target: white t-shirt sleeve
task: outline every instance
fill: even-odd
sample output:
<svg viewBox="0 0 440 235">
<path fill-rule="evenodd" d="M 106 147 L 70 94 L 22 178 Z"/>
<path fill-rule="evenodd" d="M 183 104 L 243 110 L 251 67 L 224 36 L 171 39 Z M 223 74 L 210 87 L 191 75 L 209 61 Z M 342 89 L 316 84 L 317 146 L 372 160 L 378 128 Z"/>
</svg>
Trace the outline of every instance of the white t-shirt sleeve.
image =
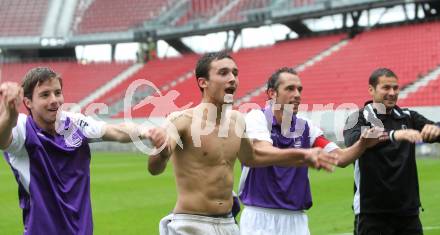
<svg viewBox="0 0 440 235">
<path fill-rule="evenodd" d="M 319 128 L 309 121 L 308 122 L 310 130 L 310 142 L 312 147 L 315 146 L 315 141 L 321 136 L 325 138 L 323 135 L 324 135 L 323 131 Z M 334 150 L 340 148 L 333 142 L 329 142 L 324 146 L 319 146 L 317 147 L 322 147 L 324 151 L 328 153 Z"/>
<path fill-rule="evenodd" d="M 89 116 L 86 116 L 80 113 L 75 113 L 65 112 L 67 116 L 71 119 L 74 128 L 78 128 L 81 132 L 89 141 L 90 142 L 97 142 L 102 141 L 102 137 L 105 135 L 106 122 L 102 121 L 99 121 Z M 63 119 L 62 117 L 61 120 Z"/>
<path fill-rule="evenodd" d="M 313 124 L 312 122 L 308 121 L 306 122 L 309 124 L 310 134 L 310 142 L 312 146 L 313 146 L 315 142 L 318 137 L 323 135 L 324 134 L 322 130 L 318 127 Z"/>
<path fill-rule="evenodd" d="M 12 130 L 12 140 L 11 144 L 3 151 L 10 153 L 14 154 L 14 155 L 21 151 L 24 147 L 25 140 L 26 136 L 26 124 L 27 116 L 24 114 L 20 113 L 17 120 L 17 124 Z"/>
<path fill-rule="evenodd" d="M 257 140 L 270 142 L 272 144 L 273 142 L 271 138 L 271 134 L 269 129 L 268 128 L 268 124 L 264 114 L 261 110 L 255 110 L 257 109 L 253 110 L 252 110 L 247 114 L 245 118 L 246 126 L 246 134 L 248 138 Z"/>
</svg>

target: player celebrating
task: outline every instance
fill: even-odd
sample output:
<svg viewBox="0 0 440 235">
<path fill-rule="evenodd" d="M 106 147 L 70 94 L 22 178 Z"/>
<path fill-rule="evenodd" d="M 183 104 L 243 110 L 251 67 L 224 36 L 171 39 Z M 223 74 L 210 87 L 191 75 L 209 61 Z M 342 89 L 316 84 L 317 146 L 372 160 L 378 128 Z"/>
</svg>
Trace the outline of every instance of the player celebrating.
<svg viewBox="0 0 440 235">
<path fill-rule="evenodd" d="M 379 142 L 382 132 L 372 129 L 366 132 L 363 137 L 351 147 L 346 149 L 341 149 L 334 143 L 329 141 L 323 136 L 323 132 L 309 121 L 297 116 L 298 108 L 301 100 L 302 84 L 295 70 L 285 67 L 276 71 L 269 79 L 267 85 L 267 94 L 272 101 L 270 105 L 261 110 L 251 110 L 246 117 L 247 135 L 252 139 L 254 148 L 261 148 L 265 146 L 273 146 L 284 149 L 308 148 L 321 147 L 324 151 L 338 156 L 338 166 L 345 166 L 353 162 L 355 158 L 361 154 L 368 148 Z M 240 197 L 245 207 L 242 213 L 240 222 L 241 234 L 268 234 L 287 235 L 291 234 L 302 235 L 309 235 L 308 219 L 304 211 L 312 207 L 312 201 L 307 167 L 285 167 L 269 166 L 260 168 L 243 167 L 239 191 Z M 377 137 L 367 138 L 376 132 Z"/>
<path fill-rule="evenodd" d="M 90 155 L 89 143 L 97 141 L 107 141 L 130 142 L 133 135 L 143 138 L 148 136 L 147 132 L 140 133 L 134 124 L 125 124 L 113 125 L 98 121 L 78 113 L 75 114 L 61 111 L 61 106 L 64 102 L 62 90 L 62 79 L 54 72 L 47 68 L 34 68 L 27 73 L 21 87 L 17 84 L 8 82 L 0 85 L 0 148 L 5 151 L 5 158 L 10 165 L 18 183 L 20 207 L 23 211 L 24 234 L 60 234 L 89 235 L 93 234 L 93 228 L 90 195 Z M 18 110 L 23 99 L 26 107 L 31 115 L 20 114 Z"/>
<path fill-rule="evenodd" d="M 332 156 L 324 153 L 318 148 L 305 150 L 301 149 L 278 149 L 271 146 L 252 148 L 248 138 L 244 138 L 234 129 L 245 130 L 245 123 L 240 113 L 230 110 L 222 113 L 222 106 L 225 106 L 225 97 L 232 97 L 238 85 L 238 69 L 233 59 L 227 53 L 208 53 L 198 61 L 196 69 L 197 82 L 202 92 L 203 96 L 201 103 L 193 108 L 171 115 L 170 120 L 177 129 L 177 133 L 170 133 L 170 136 L 181 137 L 184 148 L 176 147 L 176 138 L 170 138 L 166 141 L 165 133 L 159 129 L 155 129 L 151 135 L 156 147 L 166 143 L 168 147 L 158 155 L 149 158 L 149 171 L 153 174 L 162 173 L 170 156 L 174 167 L 178 194 L 178 198 L 172 214 L 161 221 L 162 226 L 161 233 L 170 235 L 177 234 L 205 235 L 210 234 L 239 234 L 238 228 L 231 214 L 232 203 L 233 173 L 234 165 L 237 158 L 245 165 L 254 166 L 264 166 L 276 164 L 286 166 L 309 165 L 309 166 L 331 170 L 335 160 Z M 226 99 L 229 103 L 233 99 Z"/>
</svg>

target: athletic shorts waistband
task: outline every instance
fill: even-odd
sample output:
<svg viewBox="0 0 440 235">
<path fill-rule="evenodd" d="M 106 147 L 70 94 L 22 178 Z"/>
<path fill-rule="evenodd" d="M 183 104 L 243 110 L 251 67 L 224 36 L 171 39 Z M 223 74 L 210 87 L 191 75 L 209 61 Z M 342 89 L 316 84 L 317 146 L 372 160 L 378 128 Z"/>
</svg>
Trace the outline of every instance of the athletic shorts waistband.
<svg viewBox="0 0 440 235">
<path fill-rule="evenodd" d="M 233 216 L 232 212 L 228 212 L 230 213 L 220 214 L 207 214 L 209 215 L 201 214 L 197 214 L 181 213 L 176 213 L 173 215 L 193 215 L 206 217 L 215 218 L 232 218 Z"/>
<path fill-rule="evenodd" d="M 295 215 L 301 215 L 305 214 L 305 212 L 304 210 L 292 211 L 294 210 L 280 209 L 269 208 L 250 206 L 245 206 L 245 209 L 257 212 L 267 213 L 272 214 L 276 214 Z"/>
<path fill-rule="evenodd" d="M 232 213 L 230 213 L 226 215 L 214 215 L 212 216 L 208 215 L 188 214 L 180 213 L 176 213 L 178 214 L 173 214 L 172 219 L 174 221 L 181 220 L 186 221 L 190 220 L 200 222 L 212 223 L 219 224 L 235 224 L 235 221 L 232 215 Z M 228 216 L 226 217 L 223 216 Z"/>
</svg>

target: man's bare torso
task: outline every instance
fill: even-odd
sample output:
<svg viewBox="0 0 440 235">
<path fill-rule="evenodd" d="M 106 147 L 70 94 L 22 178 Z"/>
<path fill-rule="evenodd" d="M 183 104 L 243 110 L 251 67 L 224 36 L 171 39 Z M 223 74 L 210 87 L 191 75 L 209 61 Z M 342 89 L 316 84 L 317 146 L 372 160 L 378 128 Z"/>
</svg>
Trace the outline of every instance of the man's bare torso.
<svg viewBox="0 0 440 235">
<path fill-rule="evenodd" d="M 217 215 L 229 213 L 232 207 L 233 171 L 235 162 L 239 154 L 241 139 L 237 135 L 235 129 L 236 121 L 236 112 L 233 111 L 231 116 L 227 131 L 220 135 L 226 137 L 219 137 L 219 133 L 221 127 L 219 122 L 215 123 L 215 128 L 208 134 L 204 135 L 200 135 L 200 146 L 195 146 L 191 127 L 194 117 L 194 109 L 190 109 L 182 112 L 178 117 L 174 119 L 173 123 L 177 128 L 181 139 L 183 143 L 183 149 L 176 147 L 175 151 L 172 157 L 176 179 L 178 193 L 178 197 L 174 213 L 185 213 L 209 215 Z M 201 121 L 201 128 L 206 128 L 206 121 Z"/>
</svg>

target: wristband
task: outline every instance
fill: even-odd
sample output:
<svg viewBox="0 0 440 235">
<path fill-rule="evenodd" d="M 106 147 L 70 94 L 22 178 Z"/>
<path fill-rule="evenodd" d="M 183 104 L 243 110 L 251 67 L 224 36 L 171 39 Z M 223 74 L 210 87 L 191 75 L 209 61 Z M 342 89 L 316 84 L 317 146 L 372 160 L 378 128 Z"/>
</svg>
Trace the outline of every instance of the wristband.
<svg viewBox="0 0 440 235">
<path fill-rule="evenodd" d="M 395 142 L 395 135 L 394 137 L 395 131 L 393 130 L 391 130 L 389 134 L 389 139 L 390 137 L 391 142 Z"/>
</svg>

